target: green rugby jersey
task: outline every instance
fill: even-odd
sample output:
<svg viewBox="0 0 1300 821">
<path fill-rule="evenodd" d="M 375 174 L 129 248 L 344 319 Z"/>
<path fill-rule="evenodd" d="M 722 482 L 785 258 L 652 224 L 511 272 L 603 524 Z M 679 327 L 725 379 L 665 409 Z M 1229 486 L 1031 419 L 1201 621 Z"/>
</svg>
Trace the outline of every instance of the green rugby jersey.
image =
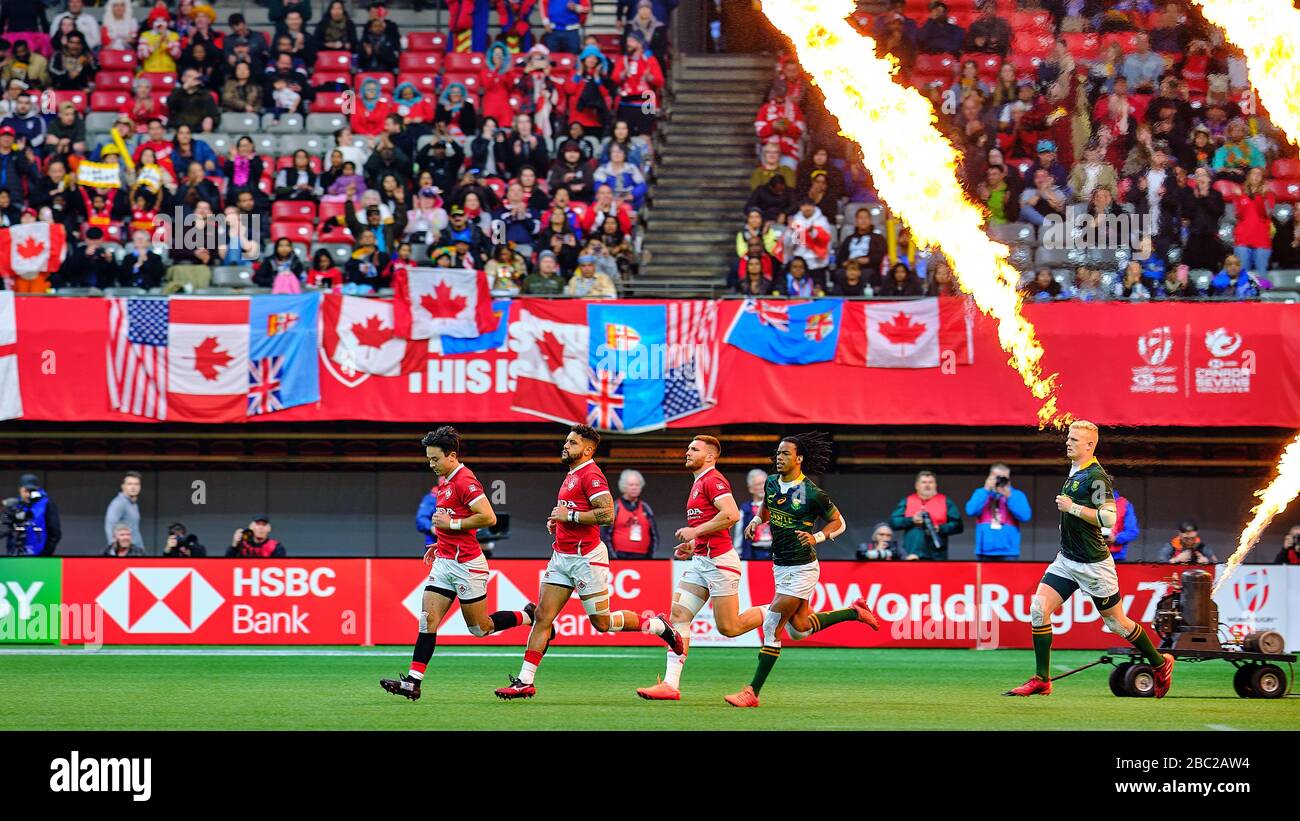
<svg viewBox="0 0 1300 821">
<path fill-rule="evenodd" d="M 1062 510 L 1060 514 L 1061 554 L 1074 561 L 1089 563 L 1102 561 L 1111 555 L 1100 527 Z M 1066 480 L 1060 493 L 1069 497 L 1077 504 L 1099 510 L 1105 503 L 1114 501 L 1112 478 L 1094 458 Z"/>
<path fill-rule="evenodd" d="M 833 502 L 825 492 L 805 477 L 784 493 L 781 489 L 779 475 L 769 475 L 765 485 L 764 506 L 768 513 L 772 536 L 771 554 L 774 565 L 799 565 L 814 562 L 817 558 L 815 548 L 802 545 L 796 534 L 800 531 L 814 533 L 818 518 L 829 520 L 835 509 Z"/>
</svg>

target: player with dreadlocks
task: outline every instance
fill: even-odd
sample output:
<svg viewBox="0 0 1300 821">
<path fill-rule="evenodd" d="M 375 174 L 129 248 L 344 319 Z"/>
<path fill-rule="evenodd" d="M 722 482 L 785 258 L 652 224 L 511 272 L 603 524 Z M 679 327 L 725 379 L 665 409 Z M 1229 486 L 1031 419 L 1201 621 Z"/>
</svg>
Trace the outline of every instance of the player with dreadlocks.
<svg viewBox="0 0 1300 821">
<path fill-rule="evenodd" d="M 829 466 L 831 453 L 830 438 L 823 433 L 811 432 L 782 438 L 774 455 L 775 474 L 767 477 L 761 511 L 747 525 L 746 536 L 752 538 L 760 521 L 769 523 L 772 535 L 772 556 L 776 595 L 763 617 L 762 638 L 757 667 L 753 680 L 739 692 L 725 697 L 726 702 L 737 707 L 758 707 L 758 693 L 780 655 L 780 633 L 783 628 L 791 639 L 800 640 L 840 622 L 858 621 L 878 630 L 879 622 L 862 597 L 856 600 L 848 608 L 813 614 L 809 603 L 820 577 L 816 546 L 841 535 L 846 529 L 845 520 L 826 492 L 805 477 L 805 473 L 823 474 Z M 814 528 L 819 519 L 826 523 L 819 531 Z"/>
</svg>

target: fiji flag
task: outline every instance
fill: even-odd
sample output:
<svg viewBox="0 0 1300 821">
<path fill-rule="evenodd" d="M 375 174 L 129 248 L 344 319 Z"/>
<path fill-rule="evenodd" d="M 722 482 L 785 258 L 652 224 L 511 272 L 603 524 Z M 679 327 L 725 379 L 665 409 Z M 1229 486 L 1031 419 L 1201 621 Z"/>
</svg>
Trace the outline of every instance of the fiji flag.
<svg viewBox="0 0 1300 821">
<path fill-rule="evenodd" d="M 265 295 L 251 297 L 250 328 L 248 415 L 253 416 L 320 401 L 318 357 L 318 316 L 321 296 L 318 292 L 299 295 Z"/>
<path fill-rule="evenodd" d="M 588 382 L 587 423 L 601 429 L 634 432 L 662 428 L 665 423 L 664 407 L 666 374 L 667 320 L 665 305 L 607 304 L 589 304 L 588 309 L 590 370 Z"/>
<path fill-rule="evenodd" d="M 725 342 L 775 364 L 807 364 L 834 360 L 840 330 L 843 300 L 835 298 L 799 302 L 748 299 L 737 313 L 726 335 Z"/>
</svg>

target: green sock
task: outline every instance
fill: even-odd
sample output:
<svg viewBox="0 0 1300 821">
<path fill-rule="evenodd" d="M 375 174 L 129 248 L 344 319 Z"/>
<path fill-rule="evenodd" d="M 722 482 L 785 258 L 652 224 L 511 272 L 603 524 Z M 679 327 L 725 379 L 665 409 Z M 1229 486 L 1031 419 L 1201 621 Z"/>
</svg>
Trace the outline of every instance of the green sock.
<svg viewBox="0 0 1300 821">
<path fill-rule="evenodd" d="M 1035 674 L 1039 679 L 1050 680 L 1050 660 L 1052 641 L 1052 630 L 1051 625 L 1040 627 L 1031 627 L 1036 666 Z"/>
<path fill-rule="evenodd" d="M 1151 665 L 1158 667 L 1165 665 L 1165 660 L 1155 647 L 1148 632 L 1139 624 L 1135 624 L 1134 631 L 1124 638 L 1142 653 Z"/>
<path fill-rule="evenodd" d="M 767 677 L 771 671 L 780 655 L 780 647 L 762 646 L 759 651 L 758 664 L 751 686 L 757 696 Z"/>
<path fill-rule="evenodd" d="M 812 623 L 812 632 L 814 633 L 836 624 L 847 621 L 854 621 L 857 617 L 856 611 L 851 608 L 813 614 L 809 617 Z"/>
</svg>

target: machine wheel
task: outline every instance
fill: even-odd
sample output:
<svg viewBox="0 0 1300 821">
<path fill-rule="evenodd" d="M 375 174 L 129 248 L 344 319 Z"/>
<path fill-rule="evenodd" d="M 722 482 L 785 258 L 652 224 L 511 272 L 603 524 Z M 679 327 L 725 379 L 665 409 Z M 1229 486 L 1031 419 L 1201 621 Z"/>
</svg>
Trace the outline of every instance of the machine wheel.
<svg viewBox="0 0 1300 821">
<path fill-rule="evenodd" d="M 1252 689 L 1251 684 L 1251 680 L 1254 674 L 1255 665 L 1248 664 L 1237 668 L 1233 678 L 1233 687 L 1238 696 L 1242 698 L 1254 698 L 1255 694 Z"/>
<path fill-rule="evenodd" d="M 1128 695 L 1135 697 L 1154 697 L 1154 675 L 1152 667 L 1148 664 L 1138 663 L 1133 665 L 1125 672 L 1124 683 Z"/>
<path fill-rule="evenodd" d="M 1252 672 L 1251 687 L 1255 697 L 1273 699 L 1283 697 L 1287 690 L 1288 681 L 1285 674 L 1278 666 L 1271 664 L 1256 665 Z"/>
<path fill-rule="evenodd" d="M 1129 669 L 1133 666 L 1133 662 L 1123 662 L 1114 666 L 1109 678 L 1109 684 L 1111 692 L 1118 697 L 1127 697 L 1131 694 L 1127 691 L 1125 684 L 1125 677 Z"/>
</svg>

